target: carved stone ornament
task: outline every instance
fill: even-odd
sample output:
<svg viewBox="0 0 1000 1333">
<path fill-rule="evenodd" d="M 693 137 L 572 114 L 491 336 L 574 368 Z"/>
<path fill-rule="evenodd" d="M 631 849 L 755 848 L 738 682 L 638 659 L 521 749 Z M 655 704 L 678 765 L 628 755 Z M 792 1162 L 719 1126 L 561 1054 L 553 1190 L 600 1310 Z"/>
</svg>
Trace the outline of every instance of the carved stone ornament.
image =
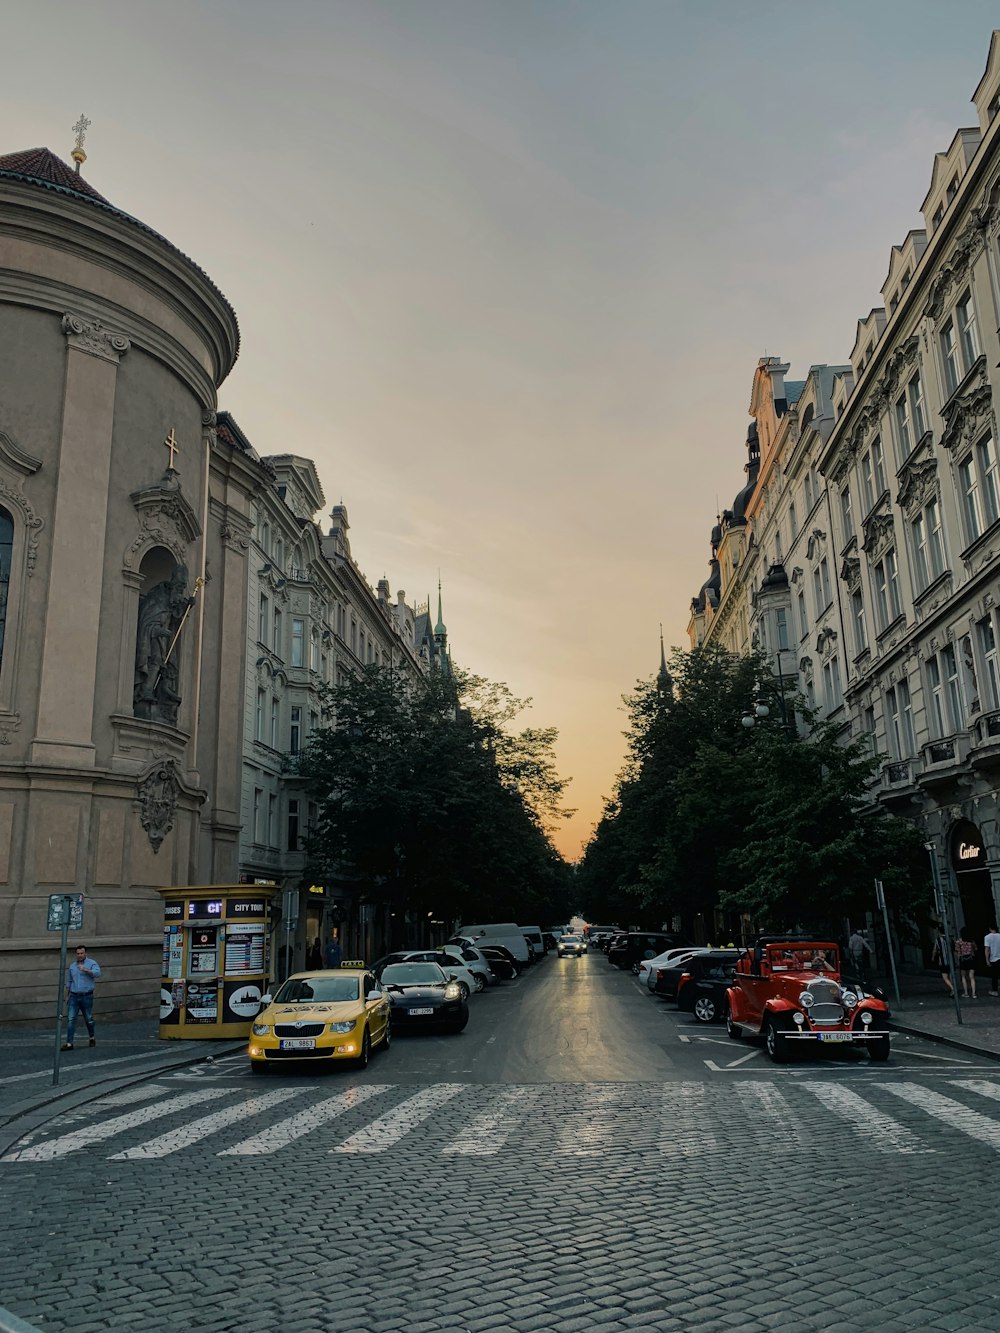
<svg viewBox="0 0 1000 1333">
<path fill-rule="evenodd" d="M 933 497 L 937 497 L 937 466 L 934 458 L 927 458 L 905 468 L 897 497 L 897 503 L 910 520 Z"/>
<path fill-rule="evenodd" d="M 984 224 L 978 215 L 973 215 L 957 238 L 955 246 L 946 263 L 942 266 L 932 284 L 927 302 L 924 309 L 924 314 L 934 319 L 938 318 L 942 312 L 951 288 L 962 280 L 974 260 L 985 247 L 986 237 Z"/>
<path fill-rule="evenodd" d="M 213 410 L 205 410 L 202 414 L 202 434 L 203 440 L 207 440 L 210 449 L 214 450 L 217 443 L 217 413 Z"/>
<path fill-rule="evenodd" d="M 172 829 L 175 816 L 180 785 L 177 777 L 175 761 L 170 757 L 156 762 L 154 766 L 138 784 L 137 795 L 140 808 L 140 819 L 154 852 L 158 851 L 165 837 Z"/>
<path fill-rule="evenodd" d="M 815 651 L 825 656 L 831 652 L 837 640 L 837 634 L 831 627 L 826 626 L 818 634 L 815 647 Z"/>
<path fill-rule="evenodd" d="M 826 535 L 821 529 L 815 528 L 810 535 L 808 540 L 806 552 L 807 558 L 810 560 L 814 559 L 817 552 L 819 543 L 825 539 Z"/>
<path fill-rule="evenodd" d="M 880 386 L 888 401 L 894 398 L 905 373 L 916 359 L 918 348 L 918 335 L 913 334 L 902 342 L 893 352 L 887 362 Z"/>
<path fill-rule="evenodd" d="M 863 446 L 866 438 L 870 431 L 880 429 L 881 421 L 889 406 L 889 400 L 883 389 L 877 387 L 872 390 L 870 398 L 858 413 L 855 419 L 856 423 L 849 438 L 849 446 L 852 456 L 857 454 Z"/>
<path fill-rule="evenodd" d="M 183 494 L 177 474 L 168 471 L 159 483 L 133 493 L 130 497 L 140 518 L 140 530 L 125 554 L 123 564 L 126 569 L 132 569 L 141 555 L 153 545 L 166 546 L 181 563 L 186 559 L 188 546 L 200 536 L 201 528 L 194 510 Z"/>
<path fill-rule="evenodd" d="M 811 673 L 812 665 L 812 659 L 808 656 L 803 656 L 799 661 L 799 671 L 803 673 Z"/>
<path fill-rule="evenodd" d="M 20 511 L 26 532 L 25 572 L 29 577 L 33 574 L 37 560 L 39 535 L 45 523 L 35 512 L 21 491 L 22 479 L 38 471 L 42 464 L 19 448 L 8 435 L 0 430 L 0 503 L 13 505 Z M 14 473 L 17 483 L 11 484 L 3 474 Z"/>
<path fill-rule="evenodd" d="M 859 557 L 850 555 L 844 558 L 840 573 L 840 577 L 852 593 L 860 586 L 861 576 L 861 563 Z"/>
<path fill-rule="evenodd" d="M 220 522 L 220 537 L 226 549 L 245 554 L 250 548 L 250 534 L 253 528 L 232 520 Z"/>
<path fill-rule="evenodd" d="M 978 374 L 975 382 L 966 392 L 950 400 L 941 413 L 945 423 L 941 438 L 942 446 L 953 453 L 964 445 L 971 446 L 980 435 L 990 431 L 996 439 L 996 427 L 992 404 L 992 392 L 986 373 L 985 358 L 982 358 L 978 368 Z"/>
<path fill-rule="evenodd" d="M 91 321 L 79 316 L 67 312 L 62 318 L 62 329 L 68 340 L 70 346 L 118 365 L 121 357 L 129 351 L 131 345 L 129 339 L 121 334 L 105 328 L 98 319 Z"/>
<path fill-rule="evenodd" d="M 790 583 L 794 585 L 801 581 L 805 577 L 801 567 L 795 565 L 789 578 Z"/>
<path fill-rule="evenodd" d="M 876 513 L 869 516 L 864 525 L 864 542 L 862 548 L 870 559 L 876 559 L 890 542 L 894 532 L 894 524 L 891 514 Z"/>
</svg>

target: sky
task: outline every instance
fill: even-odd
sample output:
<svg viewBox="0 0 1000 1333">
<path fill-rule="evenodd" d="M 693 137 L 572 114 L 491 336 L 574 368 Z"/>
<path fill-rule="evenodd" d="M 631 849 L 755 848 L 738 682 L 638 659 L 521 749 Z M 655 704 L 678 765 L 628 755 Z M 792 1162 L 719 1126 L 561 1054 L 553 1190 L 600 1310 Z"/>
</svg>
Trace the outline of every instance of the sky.
<svg viewBox="0 0 1000 1333">
<path fill-rule="evenodd" d="M 328 503 L 348 506 L 353 555 L 373 585 L 383 574 L 413 602 L 435 594 L 439 574 L 453 659 L 534 701 L 521 724 L 559 728 L 557 755 L 575 814 L 554 832 L 557 846 L 574 859 L 588 839 L 623 761 L 623 695 L 658 669 L 660 625 L 667 645 L 685 646 L 690 600 L 707 576 L 713 515 L 742 488 L 751 381 L 759 356 L 781 355 L 801 380 L 811 364 L 847 361 L 858 320 L 878 304 L 892 246 L 918 225 L 935 153 L 976 116 L 969 99 L 984 70 L 997 6 L 982 0 L 477 0 L 174 0 L 170 3 L 39 0 L 5 14 L 5 73 L 0 85 L 0 152 L 45 145 L 68 161 L 78 115 L 90 117 L 84 174 L 107 199 L 162 233 L 207 271 L 238 312 L 242 354 L 218 396 L 262 454 L 294 452 L 315 459 Z"/>
</svg>

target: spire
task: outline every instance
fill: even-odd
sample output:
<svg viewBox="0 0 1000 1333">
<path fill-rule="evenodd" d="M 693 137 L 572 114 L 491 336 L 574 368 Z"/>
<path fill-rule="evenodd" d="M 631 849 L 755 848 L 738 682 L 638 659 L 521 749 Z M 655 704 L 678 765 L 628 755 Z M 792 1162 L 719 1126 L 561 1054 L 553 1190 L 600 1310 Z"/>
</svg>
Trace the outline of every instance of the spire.
<svg viewBox="0 0 1000 1333">
<path fill-rule="evenodd" d="M 661 622 L 660 627 L 660 638 L 661 658 L 659 670 L 657 674 L 657 689 L 660 694 L 666 696 L 672 694 L 672 681 L 667 668 L 662 626 Z"/>
<path fill-rule="evenodd" d="M 442 604 L 441 581 L 439 576 L 438 587 L 438 603 L 437 622 L 434 629 L 434 633 L 436 637 L 445 637 L 447 632 L 443 621 Z"/>
<path fill-rule="evenodd" d="M 83 144 L 86 132 L 92 122 L 82 114 L 72 129 L 76 136 L 75 145 L 71 152 L 71 156 L 76 164 L 76 173 L 80 174 L 81 167 L 87 156 L 83 148 Z"/>
</svg>

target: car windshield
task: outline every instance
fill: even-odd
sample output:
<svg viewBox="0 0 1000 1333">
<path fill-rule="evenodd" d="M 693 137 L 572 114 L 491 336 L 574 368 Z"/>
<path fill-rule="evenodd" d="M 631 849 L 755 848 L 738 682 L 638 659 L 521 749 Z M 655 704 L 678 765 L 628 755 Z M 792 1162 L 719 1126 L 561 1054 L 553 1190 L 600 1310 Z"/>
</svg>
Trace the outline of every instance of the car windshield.
<svg viewBox="0 0 1000 1333">
<path fill-rule="evenodd" d="M 808 971 L 837 973 L 838 969 L 838 950 L 832 946 L 778 946 L 768 949 L 768 955 L 772 971 Z"/>
<path fill-rule="evenodd" d="M 344 1002 L 359 999 L 359 977 L 352 975 L 332 974 L 290 978 L 281 986 L 274 999 L 274 1003 Z"/>
<path fill-rule="evenodd" d="M 395 963 L 384 969 L 381 980 L 384 987 L 420 984 L 440 984 L 446 981 L 445 974 L 437 964 L 428 962 Z"/>
<path fill-rule="evenodd" d="M 564 944 L 568 943 L 573 944 L 579 943 L 579 937 L 572 935 L 563 935 L 560 942 Z"/>
</svg>

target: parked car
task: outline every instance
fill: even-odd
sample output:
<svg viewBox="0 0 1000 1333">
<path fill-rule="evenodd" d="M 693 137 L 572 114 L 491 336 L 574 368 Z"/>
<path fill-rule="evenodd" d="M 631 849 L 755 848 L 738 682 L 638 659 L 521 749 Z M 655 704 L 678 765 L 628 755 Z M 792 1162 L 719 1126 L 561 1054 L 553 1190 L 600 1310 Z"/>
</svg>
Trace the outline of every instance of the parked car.
<svg viewBox="0 0 1000 1333">
<path fill-rule="evenodd" d="M 383 970 L 381 981 L 382 989 L 390 1004 L 390 1022 L 393 1030 L 407 1029 L 412 1030 L 440 1027 L 455 1033 L 463 1031 L 468 1022 L 469 1010 L 458 983 L 450 980 L 435 962 L 410 961 L 387 964 Z"/>
<path fill-rule="evenodd" d="M 670 948 L 690 943 L 677 934 L 638 931 L 629 933 L 620 941 L 614 944 L 608 953 L 609 961 L 615 966 L 637 972 L 640 961 L 644 959 L 650 959 Z"/>
<path fill-rule="evenodd" d="M 826 940 L 787 936 L 762 936 L 741 955 L 727 997 L 727 1031 L 734 1040 L 744 1035 L 762 1037 L 771 1061 L 784 1064 L 796 1050 L 808 1053 L 846 1045 L 866 1048 L 872 1061 L 886 1061 L 890 1055 L 889 1008 L 880 992 L 865 996 L 842 984 L 839 947 Z"/>
<path fill-rule="evenodd" d="M 706 948 L 694 950 L 685 957 L 681 956 L 668 961 L 665 966 L 658 966 L 654 971 L 652 988 L 654 993 L 672 1001 L 676 1000 L 681 977 L 684 975 L 688 965 L 694 958 L 711 951 Z"/>
<path fill-rule="evenodd" d="M 262 1008 L 252 1023 L 248 1051 L 251 1071 L 258 1075 L 284 1061 L 345 1061 L 363 1069 L 367 1067 L 372 1047 L 390 1045 L 390 1005 L 372 970 L 362 968 L 339 969 L 297 973 L 285 980 L 275 994 L 262 997 Z"/>
<path fill-rule="evenodd" d="M 618 932 L 611 935 L 601 936 L 598 946 L 604 953 L 609 955 L 612 948 L 623 942 L 627 939 L 627 932 Z"/>
<path fill-rule="evenodd" d="M 521 964 L 510 951 L 501 946 L 484 946 L 478 950 L 488 963 L 498 980 L 514 979 L 519 976 L 522 969 Z"/>
<path fill-rule="evenodd" d="M 569 956 L 579 957 L 587 954 L 587 943 L 579 936 L 568 934 L 561 936 L 557 946 L 557 957 Z"/>
<path fill-rule="evenodd" d="M 400 950 L 385 956 L 377 961 L 372 969 L 379 979 L 387 965 L 408 961 L 424 961 L 435 962 L 456 980 L 462 992 L 463 999 L 467 999 L 472 992 L 483 987 L 477 985 L 473 973 L 467 968 L 458 951 L 447 950 L 443 953 L 438 950 Z"/>
<path fill-rule="evenodd" d="M 617 926 L 601 925 L 592 925 L 584 928 L 583 935 L 590 945 L 596 947 L 602 945 L 605 939 L 621 933 L 621 928 Z"/>
<path fill-rule="evenodd" d="M 533 947 L 538 958 L 543 957 L 547 951 L 543 934 L 539 926 L 525 926 L 521 928 L 523 934 L 529 945 Z"/>
<path fill-rule="evenodd" d="M 446 942 L 450 944 L 465 942 L 477 947 L 501 945 L 511 951 L 519 962 L 526 964 L 529 960 L 528 946 L 519 926 L 512 922 L 464 924 L 459 931 Z"/>
<path fill-rule="evenodd" d="M 655 972 L 658 967 L 672 966 L 683 961 L 697 951 L 693 946 L 678 946 L 665 951 L 654 958 L 640 960 L 637 974 L 641 982 L 647 985 L 648 989 L 653 990 L 655 979 Z"/>
<path fill-rule="evenodd" d="M 697 1021 L 707 1023 L 722 1021 L 726 1013 L 727 989 L 732 982 L 740 952 L 737 948 L 706 951 L 692 956 L 679 964 L 683 968 L 677 987 L 677 1006 L 679 1011 L 692 1013 Z"/>
</svg>

